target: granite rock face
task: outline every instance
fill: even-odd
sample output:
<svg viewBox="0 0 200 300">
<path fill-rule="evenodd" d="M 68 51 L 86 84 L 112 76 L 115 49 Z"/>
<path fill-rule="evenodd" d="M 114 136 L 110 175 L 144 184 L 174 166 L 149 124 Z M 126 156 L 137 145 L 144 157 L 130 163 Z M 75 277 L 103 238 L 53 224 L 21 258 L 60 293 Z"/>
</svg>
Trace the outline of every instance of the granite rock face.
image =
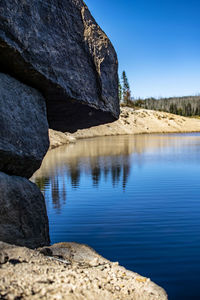
<svg viewBox="0 0 200 300">
<path fill-rule="evenodd" d="M 4 173 L 0 172 L 0 240 L 9 243 L 17 245 L 25 246 L 33 248 L 50 244 L 49 243 L 49 233 L 48 220 L 44 198 L 37 186 L 31 182 L 24 178 L 16 176 L 10 176 Z"/>
<path fill-rule="evenodd" d="M 91 15 L 87 7 L 82 0 L 29 0 L 25 1 L 11 0 L 0 0 L 0 70 L 8 73 L 23 82 L 38 89 L 44 96 L 46 100 L 48 117 L 50 128 L 62 131 L 69 131 L 73 132 L 80 128 L 86 128 L 91 126 L 109 122 L 118 118 L 119 114 L 118 87 L 118 77 L 117 72 L 118 68 L 117 57 L 114 49 L 108 38 L 95 21 Z"/>
<path fill-rule="evenodd" d="M 48 124 L 46 116 L 46 112 L 45 101 L 41 94 L 34 89 L 23 84 L 6 74 L 0 73 L 0 127 L 1 125 L 0 134 L 0 171 L 4 172 L 11 175 L 16 175 L 26 177 L 30 177 L 39 168 L 43 158 L 47 151 L 49 146 L 48 129 Z"/>
</svg>

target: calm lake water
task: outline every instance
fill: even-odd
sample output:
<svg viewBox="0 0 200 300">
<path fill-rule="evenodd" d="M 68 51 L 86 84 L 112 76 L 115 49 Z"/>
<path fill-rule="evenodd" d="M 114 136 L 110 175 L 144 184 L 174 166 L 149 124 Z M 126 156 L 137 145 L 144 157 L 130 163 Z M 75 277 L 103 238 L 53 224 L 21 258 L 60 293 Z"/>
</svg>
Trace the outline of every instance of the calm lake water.
<svg viewBox="0 0 200 300">
<path fill-rule="evenodd" d="M 52 243 L 63 241 L 74 241 L 88 244 L 105 257 L 113 261 L 117 261 L 125 267 L 151 279 L 166 289 L 170 300 L 200 300 L 200 146 L 200 134 L 174 134 L 172 135 L 147 135 L 106 137 L 83 140 L 79 140 L 76 144 L 62 147 L 53 150 L 48 153 L 40 170 L 35 173 L 33 180 L 39 185 L 45 196 L 50 225 L 50 234 Z"/>
</svg>

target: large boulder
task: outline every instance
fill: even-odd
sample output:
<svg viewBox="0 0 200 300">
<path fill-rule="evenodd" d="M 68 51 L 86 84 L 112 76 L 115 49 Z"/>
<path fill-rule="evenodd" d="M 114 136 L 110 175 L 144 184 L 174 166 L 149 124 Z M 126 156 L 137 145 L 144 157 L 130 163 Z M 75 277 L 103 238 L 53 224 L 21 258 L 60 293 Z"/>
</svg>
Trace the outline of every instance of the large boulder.
<svg viewBox="0 0 200 300">
<path fill-rule="evenodd" d="M 118 118 L 119 114 L 118 87 L 118 77 L 117 72 L 118 68 L 117 57 L 114 48 L 106 35 L 97 24 L 91 15 L 87 7 L 82 0 L 29 0 L 25 1 L 13 0 L 0 0 L 0 70 L 7 72 L 27 84 L 36 88 L 42 92 L 46 100 L 47 104 L 48 121 L 51 128 L 62 131 L 69 131 L 73 132 L 79 128 L 84 128 L 112 121 Z"/>
<path fill-rule="evenodd" d="M 49 243 L 49 231 L 48 220 L 44 198 L 42 194 L 36 185 L 24 178 L 16 176 L 10 176 L 4 173 L 0 172 L 0 240 L 9 243 L 17 245 L 25 246 L 33 248 L 50 244 Z"/>
<path fill-rule="evenodd" d="M 48 128 L 48 124 L 46 116 L 46 112 L 45 101 L 41 94 L 34 89 L 27 86 L 6 74 L 0 73 L 0 154 L 0 171 L 10 174 L 26 177 L 30 177 L 40 166 L 41 162 L 49 147 Z"/>
</svg>

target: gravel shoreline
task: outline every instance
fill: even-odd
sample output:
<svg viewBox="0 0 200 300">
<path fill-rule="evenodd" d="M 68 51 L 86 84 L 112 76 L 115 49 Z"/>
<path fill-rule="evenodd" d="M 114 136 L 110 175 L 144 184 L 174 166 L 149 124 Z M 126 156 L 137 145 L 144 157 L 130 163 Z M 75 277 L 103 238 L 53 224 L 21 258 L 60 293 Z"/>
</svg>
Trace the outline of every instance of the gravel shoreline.
<svg viewBox="0 0 200 300">
<path fill-rule="evenodd" d="M 19 299 L 47 299 L 51 300 L 56 299 L 79 300 L 141 300 L 166 300 L 167 296 L 164 290 L 149 279 L 138 274 L 127 270 L 119 265 L 117 262 L 113 263 L 105 259 L 88 246 L 75 243 L 61 243 L 35 250 L 27 249 L 29 248 L 15 246 L 0 242 L 0 299 L 6 299 L 10 300 Z"/>
</svg>

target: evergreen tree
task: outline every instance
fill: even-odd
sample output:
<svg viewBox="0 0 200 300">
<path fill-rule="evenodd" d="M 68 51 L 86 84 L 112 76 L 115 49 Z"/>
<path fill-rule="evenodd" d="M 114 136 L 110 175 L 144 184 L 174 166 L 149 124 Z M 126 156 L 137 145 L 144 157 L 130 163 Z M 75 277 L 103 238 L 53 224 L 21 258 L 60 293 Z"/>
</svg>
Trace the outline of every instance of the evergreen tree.
<svg viewBox="0 0 200 300">
<path fill-rule="evenodd" d="M 188 103 L 186 106 L 186 116 L 191 116 L 192 114 L 192 108 L 191 103 Z"/>
<path fill-rule="evenodd" d="M 121 103 L 122 99 L 122 86 L 119 79 L 118 80 L 118 90 L 119 100 Z"/>
<path fill-rule="evenodd" d="M 124 70 L 122 73 L 122 87 L 123 101 L 127 106 L 128 102 L 129 101 L 131 100 L 131 95 L 129 83 L 125 72 Z"/>
</svg>

